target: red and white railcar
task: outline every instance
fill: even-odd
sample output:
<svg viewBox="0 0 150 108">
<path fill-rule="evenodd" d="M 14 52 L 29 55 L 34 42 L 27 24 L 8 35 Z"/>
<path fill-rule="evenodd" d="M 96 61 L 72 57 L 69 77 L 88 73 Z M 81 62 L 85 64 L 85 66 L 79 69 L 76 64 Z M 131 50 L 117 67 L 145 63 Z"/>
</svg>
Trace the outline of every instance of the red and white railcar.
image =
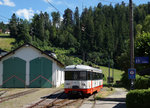
<svg viewBox="0 0 150 108">
<path fill-rule="evenodd" d="M 83 65 L 70 65 L 65 68 L 65 83 L 64 87 L 65 93 L 70 94 L 77 93 L 81 93 L 83 95 L 89 94 L 93 94 L 95 92 L 99 92 L 103 86 L 103 77 L 102 70 L 100 69 L 94 68 L 89 66 Z"/>
</svg>

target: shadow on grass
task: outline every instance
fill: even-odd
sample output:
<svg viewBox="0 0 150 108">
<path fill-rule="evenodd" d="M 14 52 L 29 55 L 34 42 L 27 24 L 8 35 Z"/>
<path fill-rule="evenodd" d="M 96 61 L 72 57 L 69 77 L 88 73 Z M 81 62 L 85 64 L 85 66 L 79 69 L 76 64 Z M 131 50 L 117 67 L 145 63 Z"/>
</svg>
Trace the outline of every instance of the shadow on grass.
<svg viewBox="0 0 150 108">
<path fill-rule="evenodd" d="M 13 37 L 7 36 L 0 36 L 0 38 L 11 38 Z"/>
</svg>

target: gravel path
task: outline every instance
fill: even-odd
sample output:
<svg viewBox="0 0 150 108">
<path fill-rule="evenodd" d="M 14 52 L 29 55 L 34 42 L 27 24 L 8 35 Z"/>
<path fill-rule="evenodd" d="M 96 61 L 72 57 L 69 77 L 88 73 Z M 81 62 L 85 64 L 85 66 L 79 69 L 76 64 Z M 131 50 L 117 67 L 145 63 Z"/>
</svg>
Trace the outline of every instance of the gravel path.
<svg viewBox="0 0 150 108">
<path fill-rule="evenodd" d="M 126 108 L 125 100 L 126 96 L 127 93 L 125 89 L 119 88 L 115 88 L 115 92 L 112 94 L 106 97 L 101 99 L 102 100 L 96 100 L 95 107 L 93 108 Z M 91 108 L 90 105 L 91 107 L 90 103 L 85 103 L 79 108 Z"/>
</svg>

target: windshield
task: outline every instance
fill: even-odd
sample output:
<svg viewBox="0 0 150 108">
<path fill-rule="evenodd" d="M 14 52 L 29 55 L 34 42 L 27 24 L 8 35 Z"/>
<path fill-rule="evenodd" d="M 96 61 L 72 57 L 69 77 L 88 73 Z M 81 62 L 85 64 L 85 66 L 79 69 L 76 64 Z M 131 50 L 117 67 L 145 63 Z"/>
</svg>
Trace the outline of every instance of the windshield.
<svg viewBox="0 0 150 108">
<path fill-rule="evenodd" d="M 79 72 L 81 71 L 74 71 L 76 72 L 70 71 L 66 71 L 65 74 L 65 80 L 87 80 L 86 76 L 87 76 L 85 71 Z"/>
<path fill-rule="evenodd" d="M 96 80 L 103 79 L 103 74 L 101 73 L 92 72 L 84 71 L 65 71 L 65 80 Z"/>
</svg>

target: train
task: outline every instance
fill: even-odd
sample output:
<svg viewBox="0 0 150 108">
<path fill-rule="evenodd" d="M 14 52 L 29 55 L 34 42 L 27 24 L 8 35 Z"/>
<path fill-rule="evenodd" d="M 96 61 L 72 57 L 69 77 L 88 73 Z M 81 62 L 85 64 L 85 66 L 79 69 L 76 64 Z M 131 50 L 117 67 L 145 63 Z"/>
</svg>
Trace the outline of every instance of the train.
<svg viewBox="0 0 150 108">
<path fill-rule="evenodd" d="M 66 66 L 64 71 L 65 73 L 65 78 L 64 89 L 65 93 L 69 95 L 76 94 L 81 94 L 83 96 L 91 95 L 96 92 L 99 92 L 103 87 L 103 78 L 104 76 L 101 69 L 90 67 L 92 66 L 82 65 L 68 65 L 70 66 Z"/>
</svg>

